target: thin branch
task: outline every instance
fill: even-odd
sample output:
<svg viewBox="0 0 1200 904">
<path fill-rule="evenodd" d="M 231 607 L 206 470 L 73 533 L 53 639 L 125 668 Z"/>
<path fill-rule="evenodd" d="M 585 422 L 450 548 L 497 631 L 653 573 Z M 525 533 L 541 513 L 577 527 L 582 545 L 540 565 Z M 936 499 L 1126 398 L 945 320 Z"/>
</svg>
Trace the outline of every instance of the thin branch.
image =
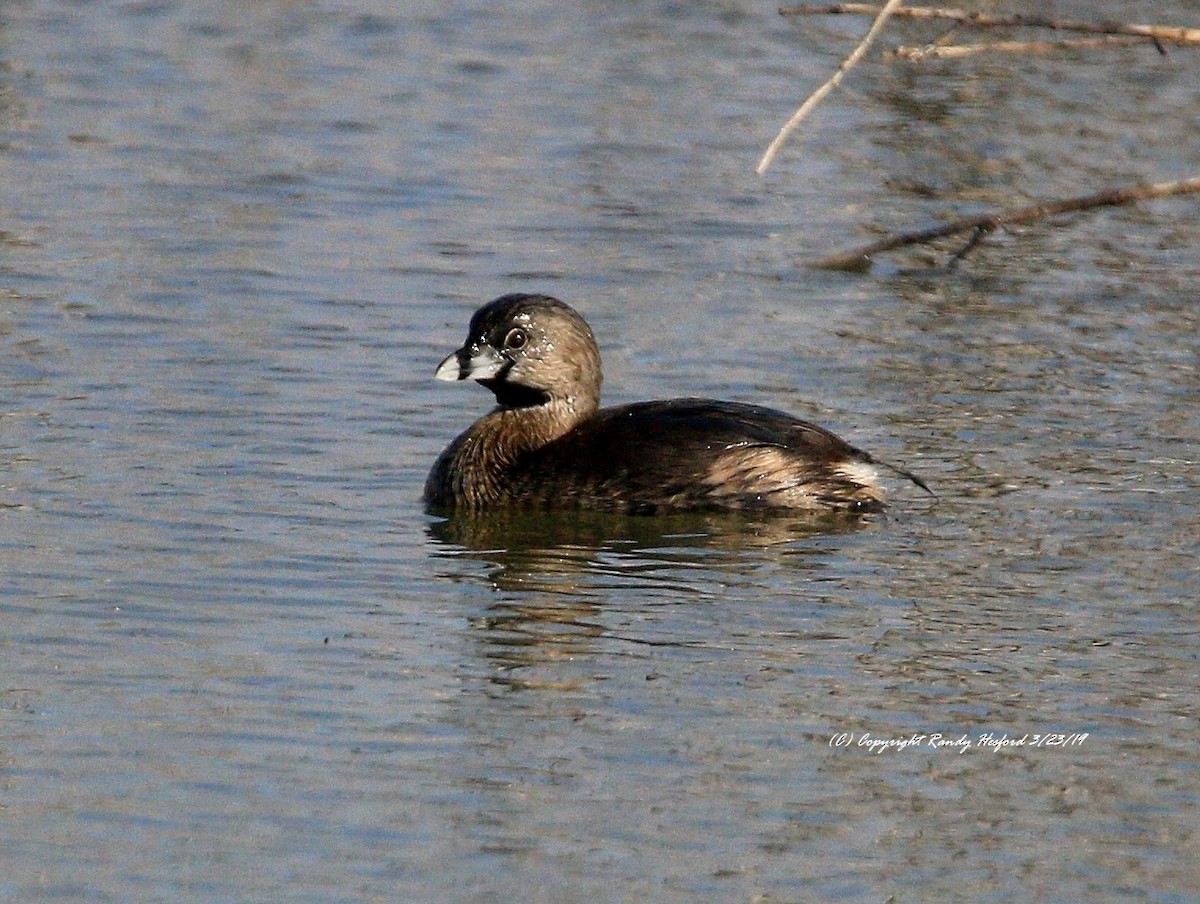
<svg viewBox="0 0 1200 904">
<path fill-rule="evenodd" d="M 756 173 L 761 176 L 770 165 L 788 136 L 808 115 L 815 106 L 842 81 L 846 74 L 863 56 L 890 16 L 901 4 L 904 0 L 888 0 L 883 6 L 876 11 L 876 18 L 866 35 L 855 49 L 842 63 L 834 75 L 811 95 L 792 116 L 769 145 L 756 168 Z"/>
<path fill-rule="evenodd" d="M 984 234 L 1009 225 L 1024 223 L 1050 216 L 1102 207 L 1123 205 L 1139 201 L 1200 192 L 1200 177 L 1188 179 L 1108 190 L 1091 195 L 1048 201 L 1020 208 L 974 216 L 919 231 L 896 234 L 850 251 L 827 256 L 812 262 L 811 266 L 824 269 L 860 270 L 869 268 L 873 256 L 882 252 L 916 244 L 924 244 L 937 239 L 974 229 L 976 234 L 958 254 L 959 258 L 973 247 Z"/>
<path fill-rule="evenodd" d="M 972 231 L 966 243 L 957 251 L 952 255 L 946 266 L 946 270 L 954 270 L 960 261 L 964 259 L 992 230 L 986 226 L 977 226 Z"/>
<path fill-rule="evenodd" d="M 968 26 L 987 27 L 1032 27 L 1100 34 L 1134 35 L 1177 44 L 1200 44 L 1200 29 L 1183 27 L 1139 24 L 1097 23 L 1057 20 L 1041 16 L 1019 15 L 997 16 L 954 9 L 926 7 L 905 7 L 892 11 L 892 15 L 913 18 L 951 20 Z M 846 3 L 826 6 L 785 7 L 778 11 L 784 16 L 849 14 L 858 15 L 877 15 L 879 7 L 871 4 Z"/>
<path fill-rule="evenodd" d="M 1105 46 L 1122 46 L 1141 45 L 1156 46 L 1162 51 L 1162 44 L 1155 38 L 1135 36 L 1105 35 L 1100 37 L 1068 39 L 1057 41 L 1003 41 L 977 44 L 931 45 L 924 47 L 901 46 L 888 54 L 911 62 L 919 62 L 931 59 L 944 59 L 959 58 L 985 52 L 1003 52 L 1012 53 L 1031 52 L 1035 53 Z"/>
</svg>

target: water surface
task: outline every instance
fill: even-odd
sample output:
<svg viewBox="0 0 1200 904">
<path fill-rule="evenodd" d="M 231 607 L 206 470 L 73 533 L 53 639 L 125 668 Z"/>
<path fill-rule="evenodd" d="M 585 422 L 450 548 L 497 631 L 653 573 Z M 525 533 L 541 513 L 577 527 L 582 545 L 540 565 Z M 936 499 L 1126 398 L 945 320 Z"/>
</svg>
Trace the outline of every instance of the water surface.
<svg viewBox="0 0 1200 904">
<path fill-rule="evenodd" d="M 935 218 L 1199 172 L 1197 57 L 1185 49 L 966 61 L 917 67 L 865 62 L 760 179 L 752 168 L 778 126 L 848 50 L 863 21 L 784 21 L 766 4 L 719 4 L 235 3 L 191 3 L 8 3 L 0 14 L 0 771 L 0 898 L 18 901 L 672 901 L 1185 900 L 1197 885 L 1197 442 L 1199 437 L 1196 201 L 1184 198 L 1034 225 L 990 238 L 951 273 L 930 269 L 926 253 L 891 256 L 866 275 L 811 272 L 803 260 Z M 924 475 L 939 498 L 900 488 L 889 515 L 847 525 L 774 518 L 540 518 L 448 524 L 421 511 L 420 486 L 438 450 L 490 404 L 485 390 L 431 380 L 479 302 L 516 289 L 553 292 L 583 310 L 602 341 L 608 403 L 688 394 L 732 398 L 794 411 Z M 1062 16 L 1197 24 L 1189 4 L 1069 4 Z M 904 23 L 889 38 L 929 40 L 929 28 Z"/>
</svg>

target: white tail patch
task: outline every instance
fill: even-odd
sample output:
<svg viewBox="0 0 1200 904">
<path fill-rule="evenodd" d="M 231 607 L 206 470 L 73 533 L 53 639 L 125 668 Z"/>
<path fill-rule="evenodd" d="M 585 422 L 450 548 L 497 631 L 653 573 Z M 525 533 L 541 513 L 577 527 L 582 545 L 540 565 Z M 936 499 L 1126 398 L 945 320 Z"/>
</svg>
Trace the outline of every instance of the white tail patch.
<svg viewBox="0 0 1200 904">
<path fill-rule="evenodd" d="M 731 448 L 714 461 L 706 477 L 715 498 L 756 496 L 759 504 L 789 508 L 848 507 L 881 502 L 882 496 L 878 470 L 869 463 L 851 460 L 835 462 L 808 461 L 791 450 L 770 446 Z"/>
<path fill-rule="evenodd" d="M 834 466 L 833 470 L 837 475 L 868 488 L 878 488 L 880 483 L 880 477 L 878 469 L 870 463 L 858 461 L 848 461 Z"/>
</svg>

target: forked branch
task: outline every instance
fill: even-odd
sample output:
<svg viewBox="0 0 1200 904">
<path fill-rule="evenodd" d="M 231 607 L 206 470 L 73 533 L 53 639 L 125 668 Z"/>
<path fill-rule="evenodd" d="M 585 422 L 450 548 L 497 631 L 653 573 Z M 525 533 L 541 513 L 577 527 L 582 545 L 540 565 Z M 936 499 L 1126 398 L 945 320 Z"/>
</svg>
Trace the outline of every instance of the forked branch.
<svg viewBox="0 0 1200 904">
<path fill-rule="evenodd" d="M 924 230 L 895 234 L 855 249 L 827 256 L 812 262 L 811 266 L 824 269 L 868 270 L 875 255 L 909 245 L 925 244 L 940 238 L 966 232 L 973 233 L 966 247 L 954 257 L 960 258 L 987 234 L 1005 226 L 1020 224 L 1051 216 L 1103 207 L 1124 205 L 1139 201 L 1200 192 L 1200 177 L 1190 179 L 1113 189 L 1089 195 L 1049 201 L 1014 209 L 989 213 L 954 221 Z"/>
<path fill-rule="evenodd" d="M 1034 15 L 991 15 L 955 9 L 911 6 L 891 10 L 891 15 L 910 18 L 948 20 L 967 26 L 1014 28 L 1039 28 L 1098 34 L 1138 36 L 1167 43 L 1184 44 L 1200 44 L 1200 28 L 1140 24 L 1100 23 L 1060 20 Z M 779 12 L 783 16 L 848 14 L 859 15 L 877 15 L 881 8 L 871 4 L 846 3 L 823 6 L 782 7 Z"/>
<path fill-rule="evenodd" d="M 915 62 L 933 59 L 948 59 L 965 57 L 981 53 L 1050 53 L 1064 50 L 1119 46 L 1154 45 L 1161 53 L 1165 53 L 1163 46 L 1157 39 L 1120 35 L 1102 35 L 1096 37 L 1065 39 L 1057 41 L 999 41 L 986 43 L 934 45 L 919 47 L 900 46 L 888 54 L 897 58 Z"/>
</svg>

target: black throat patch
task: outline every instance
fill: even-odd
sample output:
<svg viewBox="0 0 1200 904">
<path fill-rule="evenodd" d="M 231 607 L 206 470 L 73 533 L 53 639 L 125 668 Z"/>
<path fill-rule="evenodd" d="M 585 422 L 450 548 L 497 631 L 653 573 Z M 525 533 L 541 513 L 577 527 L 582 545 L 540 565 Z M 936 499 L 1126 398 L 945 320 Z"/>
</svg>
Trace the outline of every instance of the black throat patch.
<svg viewBox="0 0 1200 904">
<path fill-rule="evenodd" d="M 485 379 L 476 381 L 493 392 L 499 405 L 506 408 L 529 408 L 546 404 L 550 399 L 550 394 L 543 390 L 507 382 L 502 379 Z"/>
</svg>

